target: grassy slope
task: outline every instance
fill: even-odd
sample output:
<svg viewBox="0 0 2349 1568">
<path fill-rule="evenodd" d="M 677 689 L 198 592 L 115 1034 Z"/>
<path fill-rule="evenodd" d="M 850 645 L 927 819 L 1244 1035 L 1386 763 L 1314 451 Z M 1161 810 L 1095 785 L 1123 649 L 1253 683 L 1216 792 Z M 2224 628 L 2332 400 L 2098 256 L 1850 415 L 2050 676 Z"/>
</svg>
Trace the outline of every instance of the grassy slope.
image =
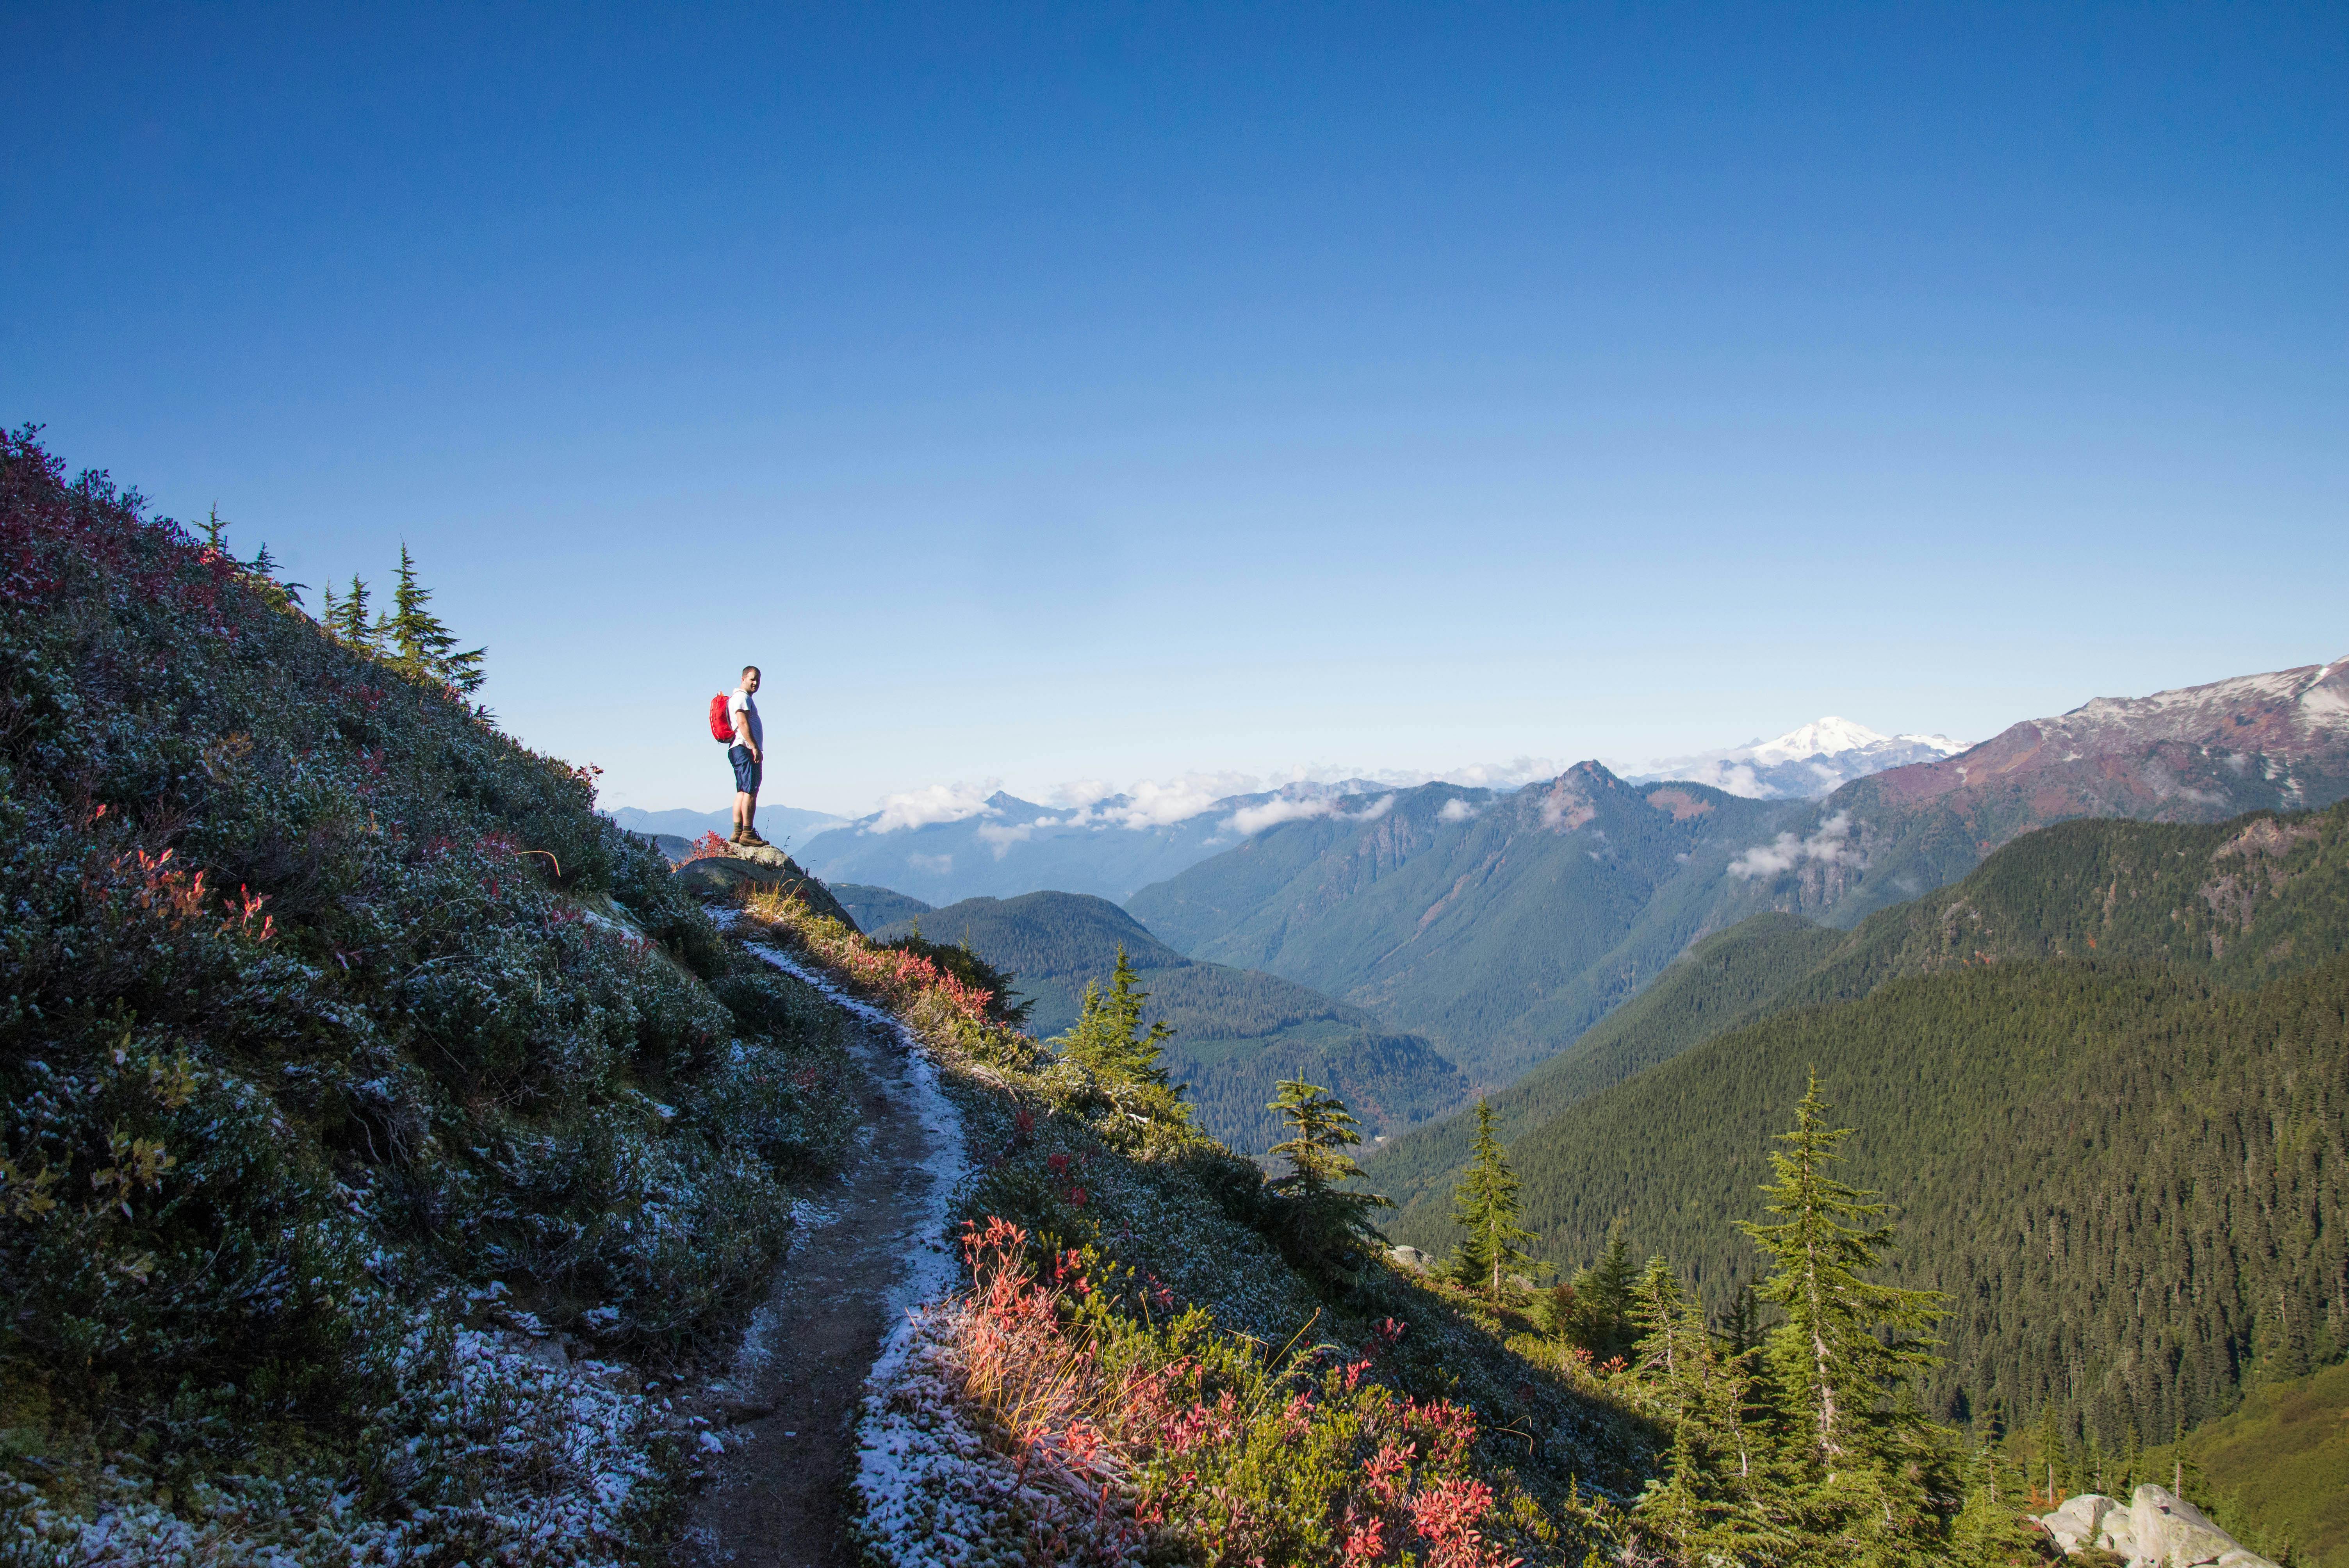
<svg viewBox="0 0 2349 1568">
<path fill-rule="evenodd" d="M 1177 1030 L 1165 1056 L 1212 1132 L 1239 1148 L 1260 1151 L 1278 1138 L 1278 1123 L 1264 1110 L 1280 1078 L 1300 1076 L 1337 1089 L 1372 1129 L 1408 1124 L 1455 1103 L 1464 1086 L 1458 1073 L 1423 1039 L 1386 1029 L 1370 1014 L 1272 975 L 1188 960 L 1115 905 L 1089 895 L 1040 892 L 1008 900 L 972 899 L 879 929 L 884 941 L 919 928 L 930 941 L 967 942 L 983 959 L 1019 976 L 1017 993 L 1036 1001 L 1030 1026 L 1041 1037 L 1059 1034 L 1075 1021 L 1085 985 L 1104 978 L 1121 944 L 1151 995 L 1146 1016 Z"/>
<path fill-rule="evenodd" d="M 109 1510 L 119 1553 L 187 1514 L 203 1549 L 228 1553 L 325 1528 L 333 1540 L 447 1557 L 499 1554 L 544 1521 L 562 1526 L 546 1561 L 605 1562 L 657 1537 L 683 1472 L 681 1436 L 632 1379 L 688 1362 L 762 1284 L 791 1229 L 789 1178 L 823 1173 L 850 1131 L 833 1016 L 785 984 L 742 972 L 657 852 L 595 815 L 588 776 L 517 746 L 457 698 L 335 645 L 254 579 L 93 477 L 71 486 L 25 434 L 0 451 L 0 941 L 10 981 L 0 1011 L 0 1426 L 6 1433 L 0 1555 L 40 1518 L 55 1540 Z M 516 1326 L 561 1334 L 609 1367 L 594 1387 L 522 1355 Z M 245 1501 L 208 1513 L 215 1486 Z"/>
<path fill-rule="evenodd" d="M 2199 1473 L 2192 1493 L 2214 1499 L 2215 1518 L 2245 1542 L 2274 1557 L 2289 1543 L 2298 1563 L 2308 1568 L 2349 1568 L 2349 1363 L 2341 1363 L 2302 1377 L 2256 1387 L 2239 1408 L 2188 1435 L 2182 1444 L 2153 1450 L 2147 1455 L 2146 1472 L 2166 1479 L 2174 1455 L 2182 1455 Z"/>
<path fill-rule="evenodd" d="M 1848 934 L 1778 914 L 1758 915 L 1707 940 L 1572 1046 L 1492 1099 L 1507 1140 L 1525 1137 L 1576 1103 L 1708 1038 L 1792 1007 L 1858 998 L 1890 978 L 1936 973 L 1972 963 L 2100 955 L 2182 965 L 2231 985 L 2253 985 L 2349 948 L 2349 807 L 2294 819 L 2273 853 L 2258 841 L 2261 813 L 2226 824 L 2176 826 L 2105 820 L 2061 823 L 2008 844 L 1958 884 L 1871 916 Z M 1474 1119 L 1464 1114 L 1407 1134 L 1372 1161 L 1374 1181 L 1402 1202 L 1448 1190 L 1466 1159 Z"/>
</svg>

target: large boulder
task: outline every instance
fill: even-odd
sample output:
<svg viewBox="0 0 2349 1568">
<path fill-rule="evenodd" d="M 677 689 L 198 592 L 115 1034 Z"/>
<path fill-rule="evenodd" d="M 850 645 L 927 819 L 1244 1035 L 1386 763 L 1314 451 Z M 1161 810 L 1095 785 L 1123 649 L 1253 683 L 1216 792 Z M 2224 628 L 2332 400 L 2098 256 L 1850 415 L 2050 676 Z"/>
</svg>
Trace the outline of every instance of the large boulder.
<svg viewBox="0 0 2349 1568">
<path fill-rule="evenodd" d="M 2106 1516 L 2122 1506 L 2110 1498 L 2097 1494 L 2082 1494 L 2066 1499 L 2057 1509 L 2038 1520 L 2066 1555 L 2099 1543 L 2100 1529 Z"/>
<path fill-rule="evenodd" d="M 2133 1568 L 2275 1568 L 2271 1562 L 2244 1548 L 2193 1506 L 2157 1485 L 2137 1487 L 2128 1505 L 2095 1493 L 2073 1497 L 2039 1521 L 2067 1556 L 2093 1547 L 2124 1557 Z"/>
<path fill-rule="evenodd" d="M 678 883 L 701 899 L 724 903 L 738 903 L 754 890 L 779 889 L 803 902 L 813 913 L 836 919 L 853 930 L 861 929 L 823 882 L 805 872 L 784 852 L 773 848 L 734 845 L 727 855 L 698 858 L 678 866 L 673 873 Z"/>
</svg>

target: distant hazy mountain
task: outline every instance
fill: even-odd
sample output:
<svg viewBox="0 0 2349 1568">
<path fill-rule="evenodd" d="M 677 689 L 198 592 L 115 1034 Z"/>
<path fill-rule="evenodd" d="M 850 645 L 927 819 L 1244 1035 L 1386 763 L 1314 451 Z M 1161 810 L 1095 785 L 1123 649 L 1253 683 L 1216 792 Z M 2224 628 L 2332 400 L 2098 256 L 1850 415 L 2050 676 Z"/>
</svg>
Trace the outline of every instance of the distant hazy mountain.
<svg viewBox="0 0 2349 1568">
<path fill-rule="evenodd" d="M 1749 799 L 1806 799 L 1823 796 L 1845 783 L 1894 767 L 1944 758 L 1965 749 L 1963 745 L 1939 735 L 1885 736 L 1863 725 L 1828 716 L 1767 741 L 1752 741 L 1742 747 L 1654 762 L 1650 772 L 1630 776 L 1626 781 L 1640 783 L 1671 779 L 1694 781 Z"/>
<path fill-rule="evenodd" d="M 1425 1033 L 1480 1086 L 1504 1083 L 1567 1044 L 1710 929 L 1728 862 L 1758 840 L 1768 840 L 1796 804 L 1748 799 L 1685 782 L 1631 785 L 1588 761 L 1548 782 L 1505 795 L 1435 783 L 1276 827 L 1129 900 L 1134 914 L 1197 958 L 1262 968 L 1371 1009 L 1396 1026 Z"/>
<path fill-rule="evenodd" d="M 901 812 L 881 811 L 807 839 L 795 851 L 802 863 L 824 882 L 885 886 L 939 905 L 975 896 L 1009 897 L 1041 890 L 1082 892 L 1118 901 L 1240 841 L 1270 823 L 1327 814 L 1348 792 L 1374 787 L 1353 781 L 1340 784 L 1294 783 L 1275 791 L 1226 797 L 1176 820 L 1153 820 L 1152 803 L 1117 794 L 1072 810 L 1046 807 L 999 791 L 985 799 L 947 806 L 950 817 L 900 825 Z"/>
<path fill-rule="evenodd" d="M 827 889 L 846 910 L 861 930 L 870 934 L 880 927 L 913 919 L 932 913 L 933 905 L 884 887 L 846 882 L 826 883 Z"/>
<path fill-rule="evenodd" d="M 1266 1109 L 1280 1078 L 1300 1077 L 1335 1089 L 1374 1136 L 1402 1128 L 1457 1103 L 1467 1086 L 1454 1067 L 1420 1037 L 1389 1030 L 1370 1014 L 1272 975 L 1191 961 L 1166 945 L 1116 905 L 1096 897 L 1043 891 L 1008 900 L 978 897 L 919 914 L 921 934 L 934 941 L 967 942 L 982 958 L 1018 975 L 1015 994 L 1034 999 L 1030 1027 L 1042 1037 L 1059 1034 L 1075 1021 L 1085 985 L 1108 976 L 1121 944 L 1151 996 L 1145 1017 L 1167 1022 L 1177 1031 L 1165 1058 L 1212 1133 L 1239 1150 L 1261 1152 L 1281 1135 Z M 908 919 L 875 931 L 883 939 L 905 934 L 916 923 Z"/>
<path fill-rule="evenodd" d="M 733 827 L 730 810 L 703 812 L 686 810 L 647 810 L 627 806 L 605 814 L 617 825 L 626 830 L 647 834 L 673 834 L 691 840 L 711 830 L 726 836 Z M 762 836 L 780 842 L 786 836 L 801 838 L 824 831 L 846 820 L 832 814 L 801 809 L 762 804 L 758 810 L 758 827 Z"/>
</svg>

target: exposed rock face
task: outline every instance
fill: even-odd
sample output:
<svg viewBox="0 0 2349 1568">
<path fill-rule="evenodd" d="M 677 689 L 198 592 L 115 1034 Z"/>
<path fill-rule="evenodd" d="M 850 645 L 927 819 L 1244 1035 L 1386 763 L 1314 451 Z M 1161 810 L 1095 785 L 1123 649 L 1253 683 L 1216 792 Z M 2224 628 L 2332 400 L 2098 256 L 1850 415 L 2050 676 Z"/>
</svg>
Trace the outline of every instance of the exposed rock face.
<svg viewBox="0 0 2349 1568">
<path fill-rule="evenodd" d="M 727 856 L 694 860 L 678 866 L 673 875 L 698 896 L 729 902 L 739 900 L 753 888 L 781 890 L 802 900 L 815 913 L 839 920 L 852 929 L 860 928 L 822 882 L 809 875 L 783 851 L 773 848 L 733 845 Z"/>
<path fill-rule="evenodd" d="M 1390 1255 L 1398 1264 L 1413 1272 L 1424 1274 L 1431 1270 L 1435 1261 L 1431 1255 L 1413 1246 L 1402 1245 L 1390 1248 Z"/>
<path fill-rule="evenodd" d="M 2125 1558 L 2132 1568 L 2276 1568 L 2271 1561 L 2246 1550 L 2194 1507 L 2158 1486 L 2138 1486 L 2127 1505 L 2095 1493 L 2074 1497 L 2039 1521 L 2067 1556 L 2095 1547 Z"/>
</svg>

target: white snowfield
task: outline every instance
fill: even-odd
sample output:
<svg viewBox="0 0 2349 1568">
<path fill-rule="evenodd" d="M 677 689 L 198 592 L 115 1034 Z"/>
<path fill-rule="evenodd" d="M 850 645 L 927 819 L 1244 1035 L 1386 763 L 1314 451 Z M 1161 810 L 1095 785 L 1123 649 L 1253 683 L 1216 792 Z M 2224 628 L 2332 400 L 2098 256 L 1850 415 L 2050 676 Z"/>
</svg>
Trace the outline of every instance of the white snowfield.
<svg viewBox="0 0 2349 1568">
<path fill-rule="evenodd" d="M 1654 762 L 1650 772 L 1630 777 L 1629 782 L 1644 783 L 1667 779 L 1699 783 L 1748 799 L 1798 799 L 1823 796 L 1855 779 L 1916 762 L 1940 760 L 1966 750 L 1967 745 L 1940 735 L 1902 734 L 1889 737 L 1852 720 L 1829 715 L 1770 739 L 1749 742 L 1745 746 Z"/>
</svg>

